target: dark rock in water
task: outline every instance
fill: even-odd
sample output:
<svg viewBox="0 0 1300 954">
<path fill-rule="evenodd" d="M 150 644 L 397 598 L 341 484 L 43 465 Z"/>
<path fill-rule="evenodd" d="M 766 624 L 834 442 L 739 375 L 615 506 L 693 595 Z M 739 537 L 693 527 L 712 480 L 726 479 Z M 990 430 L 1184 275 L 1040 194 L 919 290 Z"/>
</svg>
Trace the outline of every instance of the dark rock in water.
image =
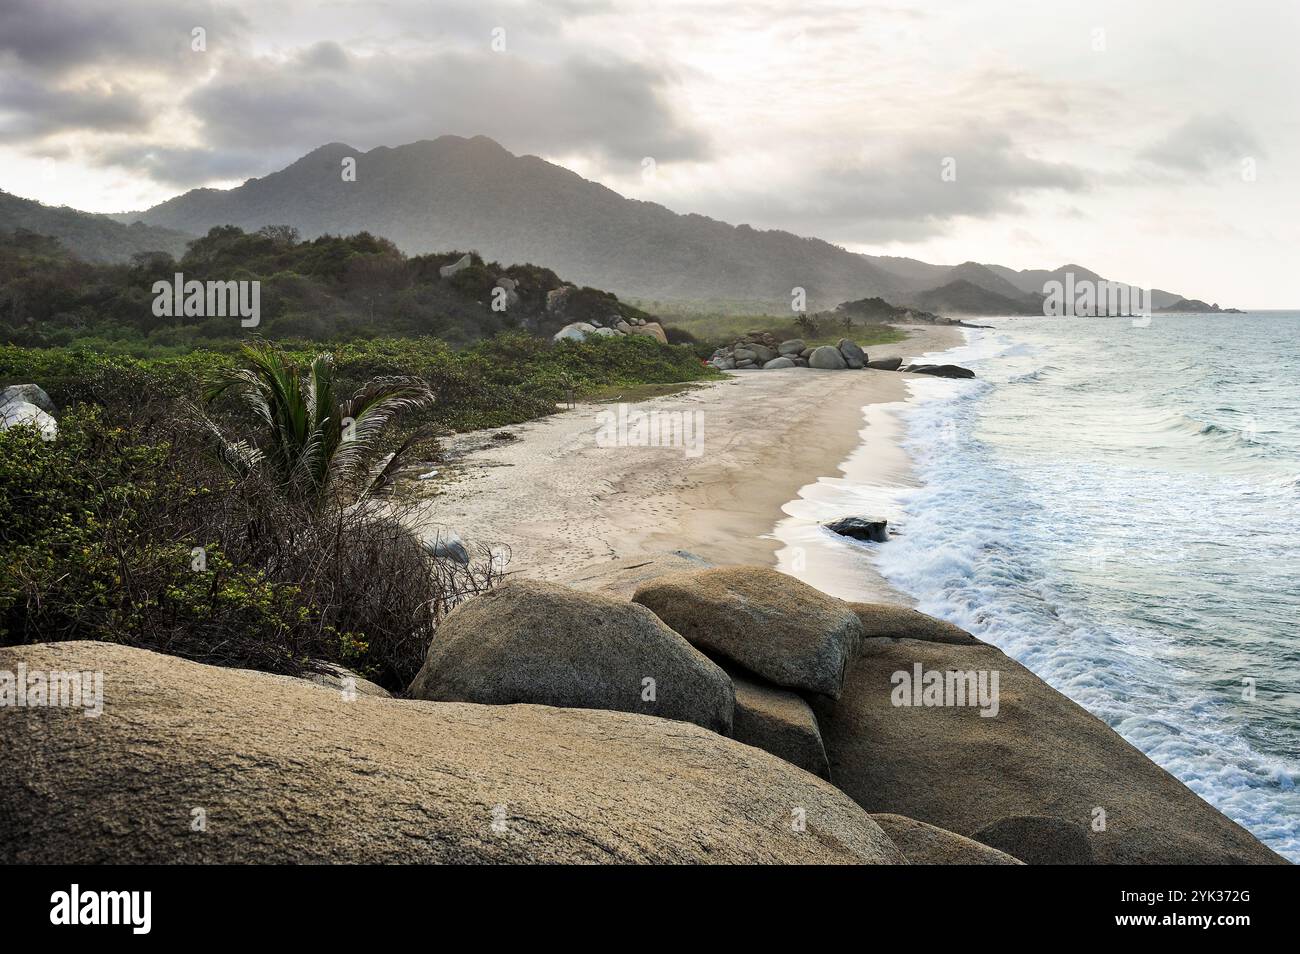
<svg viewBox="0 0 1300 954">
<path fill-rule="evenodd" d="M 887 520 L 872 520 L 856 517 L 846 517 L 823 525 L 828 529 L 838 534 L 856 539 L 882 543 L 888 541 Z"/>
<path fill-rule="evenodd" d="M 1097 863 L 1084 825 L 1053 817 L 1024 815 L 1004 817 L 977 830 L 972 837 L 976 841 L 1004 852 L 1028 864 L 1088 865 Z"/>
<path fill-rule="evenodd" d="M 949 378 L 975 378 L 975 373 L 969 369 L 954 365 L 912 365 L 903 370 L 908 372 L 926 374 L 934 376 Z"/>
<path fill-rule="evenodd" d="M 897 357 L 893 358 L 871 360 L 866 363 L 867 368 L 890 371 L 896 371 L 902 366 L 902 358 Z"/>
</svg>

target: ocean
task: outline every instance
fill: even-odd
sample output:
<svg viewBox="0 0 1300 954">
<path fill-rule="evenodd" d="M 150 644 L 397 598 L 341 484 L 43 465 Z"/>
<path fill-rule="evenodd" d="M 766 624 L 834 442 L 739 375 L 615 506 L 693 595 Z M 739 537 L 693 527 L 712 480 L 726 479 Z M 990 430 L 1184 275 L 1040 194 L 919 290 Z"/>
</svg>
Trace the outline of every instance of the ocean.
<svg viewBox="0 0 1300 954">
<path fill-rule="evenodd" d="M 855 487 L 853 496 L 887 515 L 899 534 L 886 545 L 864 544 L 885 580 L 915 599 L 921 610 L 954 622 L 1003 650 L 1100 718 L 1185 784 L 1280 853 L 1300 862 L 1300 484 L 1300 311 L 1242 315 L 1154 316 L 1144 328 L 1127 318 L 987 319 L 991 330 L 965 330 L 966 344 L 925 360 L 970 366 L 979 378 L 969 381 L 912 378 L 908 403 L 892 406 L 914 464 L 916 486 Z"/>
</svg>

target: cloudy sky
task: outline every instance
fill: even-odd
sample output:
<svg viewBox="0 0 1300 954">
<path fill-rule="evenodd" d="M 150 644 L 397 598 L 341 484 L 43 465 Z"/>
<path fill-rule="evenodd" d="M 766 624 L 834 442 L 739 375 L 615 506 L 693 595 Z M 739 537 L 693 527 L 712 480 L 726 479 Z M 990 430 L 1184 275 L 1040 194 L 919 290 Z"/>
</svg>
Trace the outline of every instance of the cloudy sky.
<svg viewBox="0 0 1300 954">
<path fill-rule="evenodd" d="M 743 0 L 380 0 L 0 0 L 0 189 L 96 212 L 140 209 L 198 185 L 227 186 L 273 171 L 325 142 L 343 141 L 362 149 L 454 134 L 491 136 L 516 153 L 536 153 L 628 195 L 731 221 L 819 236 L 857 250 L 953 264 L 970 259 L 1028 268 L 1078 262 L 1111 277 L 1247 307 L 1300 306 L 1293 280 L 1300 250 L 1300 64 L 1300 4 L 1280 0 L 1098 2 Z"/>
</svg>

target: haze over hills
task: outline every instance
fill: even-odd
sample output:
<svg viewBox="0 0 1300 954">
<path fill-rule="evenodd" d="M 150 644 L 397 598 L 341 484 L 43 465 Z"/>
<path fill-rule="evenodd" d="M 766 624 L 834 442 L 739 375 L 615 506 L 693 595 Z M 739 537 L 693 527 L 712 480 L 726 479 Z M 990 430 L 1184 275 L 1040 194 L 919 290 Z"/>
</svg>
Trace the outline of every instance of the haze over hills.
<svg viewBox="0 0 1300 954">
<path fill-rule="evenodd" d="M 231 224 L 249 230 L 276 224 L 294 225 L 304 237 L 369 231 L 390 239 L 409 255 L 472 247 L 491 260 L 545 265 L 577 282 L 611 290 L 623 296 L 663 301 L 744 300 L 788 302 L 794 286 L 805 288 L 811 309 L 874 296 L 932 311 L 969 314 L 1039 313 L 1042 282 L 1071 268 L 1022 270 L 968 263 L 945 267 L 902 257 L 860 255 L 819 239 L 725 223 L 696 214 L 679 214 L 654 203 L 631 199 L 535 156 L 516 156 L 488 137 L 444 136 L 397 147 L 379 147 L 366 153 L 339 142 L 320 147 L 284 169 L 229 190 L 195 189 L 143 212 L 119 213 L 118 219 L 200 236 L 213 226 Z M 356 158 L 356 181 L 344 181 L 341 164 L 349 157 Z M 1170 304 L 1183 296 L 1158 292 L 1155 306 Z M 1097 276 L 1076 267 L 1076 278 Z"/>
<path fill-rule="evenodd" d="M 137 252 L 164 251 L 177 258 L 184 254 L 187 243 L 196 236 L 187 233 L 135 223 L 128 225 L 117 221 L 111 216 L 88 213 L 65 207 L 54 207 L 0 191 L 0 231 L 12 232 L 19 229 L 57 238 L 70 252 L 87 261 L 115 264 L 128 263 Z"/>
</svg>

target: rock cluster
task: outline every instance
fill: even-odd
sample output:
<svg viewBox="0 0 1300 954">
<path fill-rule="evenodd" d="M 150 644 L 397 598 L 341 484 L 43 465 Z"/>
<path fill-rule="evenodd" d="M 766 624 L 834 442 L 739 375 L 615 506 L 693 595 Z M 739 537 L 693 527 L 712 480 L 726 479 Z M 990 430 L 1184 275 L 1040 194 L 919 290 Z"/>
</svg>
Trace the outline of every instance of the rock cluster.
<svg viewBox="0 0 1300 954">
<path fill-rule="evenodd" d="M 751 332 L 731 345 L 716 349 L 707 363 L 719 370 L 775 370 L 798 367 L 826 370 L 855 370 L 864 369 L 913 372 L 946 377 L 975 377 L 971 370 L 952 365 L 912 365 L 902 369 L 902 358 L 889 358 L 872 361 L 863 349 L 850 339 L 841 338 L 836 345 L 809 347 L 802 338 L 779 341 L 768 332 Z"/>
<path fill-rule="evenodd" d="M 668 343 L 665 331 L 658 322 L 650 322 L 638 317 L 625 318 L 617 314 L 613 314 L 603 322 L 595 319 L 567 324 L 552 336 L 553 341 L 573 340 L 580 341 L 590 336 L 603 337 L 614 337 L 634 335 L 644 335 L 655 339 L 664 344 Z"/>
<path fill-rule="evenodd" d="M 443 621 L 407 700 L 386 699 L 343 670 L 310 681 L 216 668 L 108 643 L 71 642 L 0 648 L 0 672 L 103 672 L 103 715 L 89 719 L 79 708 L 29 707 L 0 710 L 0 751 L 22 771 L 0 773 L 0 863 L 58 859 L 64 862 L 335 862 L 1086 863 L 1268 863 L 1282 860 L 1095 719 L 993 647 L 954 626 L 901 607 L 842 602 L 765 566 L 710 567 L 689 553 L 680 552 L 613 564 L 607 582 L 589 568 L 579 574 L 583 589 L 517 579 L 462 604 Z M 995 717 L 972 705 L 900 705 L 893 685 L 915 669 L 941 673 L 998 672 L 1002 679 Z M 208 826 L 200 838 L 191 827 L 191 806 L 203 806 Z"/>
</svg>

